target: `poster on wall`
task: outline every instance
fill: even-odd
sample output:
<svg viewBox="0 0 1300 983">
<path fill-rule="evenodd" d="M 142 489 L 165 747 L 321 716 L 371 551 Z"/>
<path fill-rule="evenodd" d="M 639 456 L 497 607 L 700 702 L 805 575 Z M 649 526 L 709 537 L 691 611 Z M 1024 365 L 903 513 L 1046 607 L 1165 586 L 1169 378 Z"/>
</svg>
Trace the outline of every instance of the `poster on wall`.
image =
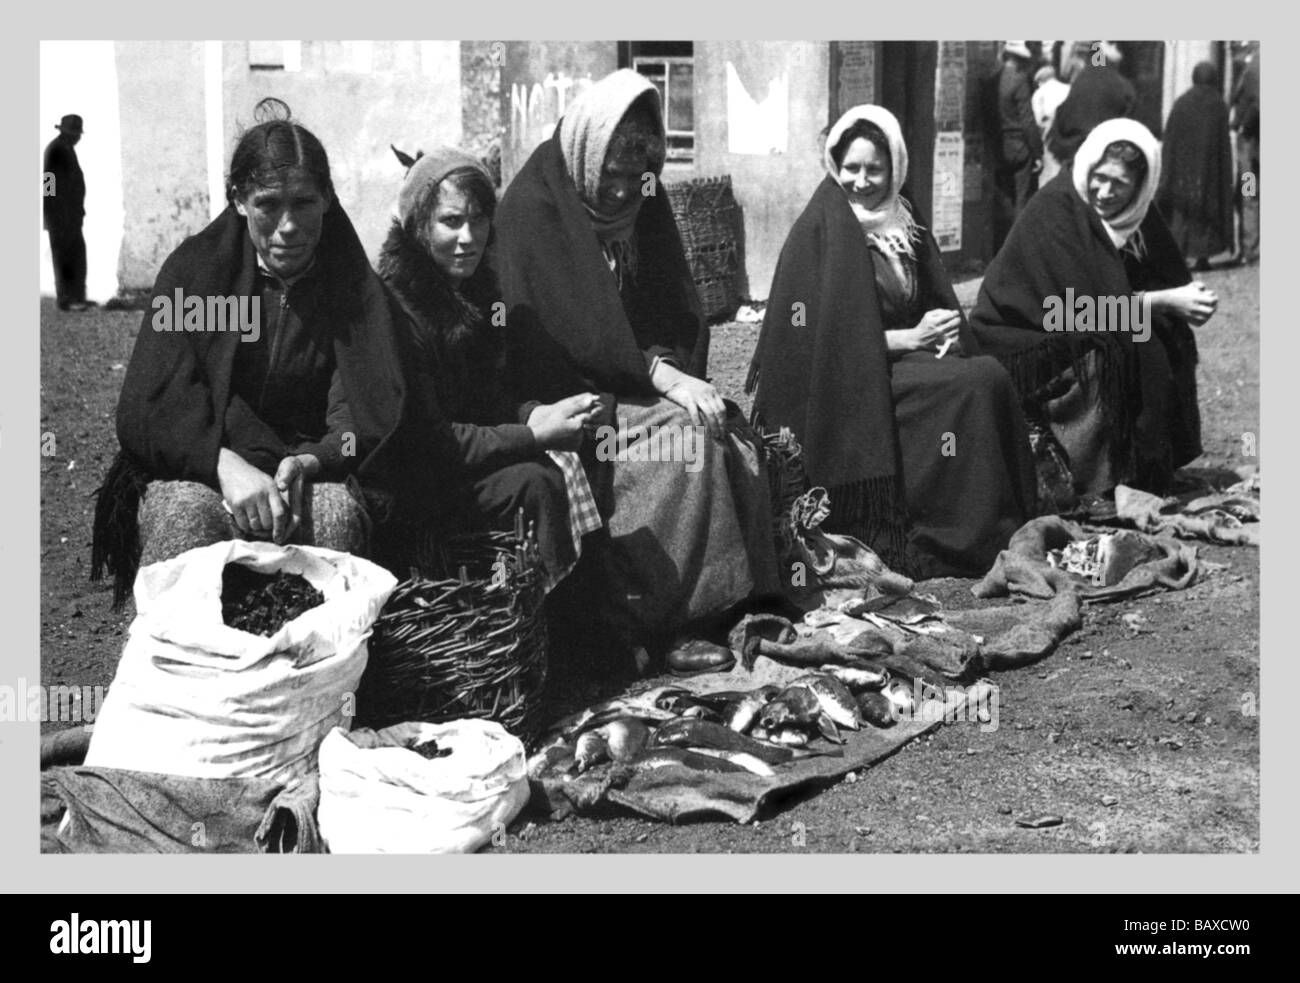
<svg viewBox="0 0 1300 983">
<path fill-rule="evenodd" d="M 937 131 L 961 130 L 963 126 L 963 109 L 965 100 L 967 63 L 965 42 L 940 41 L 936 74 L 935 119 Z"/>
<path fill-rule="evenodd" d="M 964 175 L 963 171 L 964 149 L 963 138 L 961 132 L 941 132 L 936 134 L 934 155 L 932 232 L 941 252 L 960 251 L 962 244 L 962 214 Z"/>
<path fill-rule="evenodd" d="M 788 148 L 789 124 L 789 74 L 782 74 L 768 81 L 766 94 L 760 98 L 751 95 L 732 62 L 726 62 L 727 91 L 728 152 L 735 154 L 762 155 L 786 153 Z"/>
<path fill-rule="evenodd" d="M 853 106 L 875 102 L 875 50 L 872 41 L 841 41 L 835 43 L 838 54 L 838 80 L 836 113 L 843 113 Z"/>
</svg>

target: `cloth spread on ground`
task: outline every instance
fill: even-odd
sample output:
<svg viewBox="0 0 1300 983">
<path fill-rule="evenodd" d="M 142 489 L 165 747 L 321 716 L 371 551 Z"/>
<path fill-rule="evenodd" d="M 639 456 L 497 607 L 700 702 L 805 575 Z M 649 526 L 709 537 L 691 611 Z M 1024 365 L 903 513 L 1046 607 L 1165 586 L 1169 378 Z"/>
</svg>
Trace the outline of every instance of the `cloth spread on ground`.
<svg viewBox="0 0 1300 983">
<path fill-rule="evenodd" d="M 867 590 L 828 590 L 800 625 L 773 615 L 746 616 L 732 632 L 731 646 L 737 660 L 730 670 L 671 680 L 671 686 L 639 683 L 624 696 L 584 711 L 590 730 L 626 714 L 646 721 L 649 728 L 673 725 L 673 714 L 635 703 L 676 688 L 699 695 L 751 693 L 765 686 L 781 689 L 827 666 L 874 675 L 886 674 L 911 694 L 912 707 L 898 711 L 894 725 L 880 728 L 862 720 L 859 730 L 840 729 L 841 746 L 817 740 L 812 744 L 820 753 L 770 765 L 770 775 L 754 770 L 722 770 L 711 757 L 672 761 L 631 759 L 597 764 L 579 773 L 551 770 L 546 755 L 554 752 L 556 762 L 573 764 L 575 747 L 555 747 L 538 753 L 535 796 L 554 818 L 618 806 L 667 822 L 721 814 L 743 823 L 759 817 L 782 797 L 827 786 L 849 773 L 869 767 L 943 721 L 962 721 L 996 727 L 999 698 L 983 672 L 1018 668 L 1049 656 L 1066 636 L 1081 626 L 1081 600 L 1069 591 L 1043 602 L 946 612 L 924 594 L 884 595 Z M 577 715 L 552 733 L 570 741 L 581 729 L 572 723 Z"/>
<path fill-rule="evenodd" d="M 1115 488 L 1114 520 L 1135 526 L 1141 532 L 1156 535 L 1171 534 L 1181 539 L 1198 539 L 1219 544 L 1259 546 L 1262 531 L 1257 480 L 1253 494 L 1246 482 L 1223 491 L 1189 498 L 1185 496 L 1165 498 L 1122 485 Z"/>
<path fill-rule="evenodd" d="M 320 793 L 315 772 L 286 785 L 261 779 L 202 779 L 98 767 L 54 767 L 41 772 L 41 851 L 49 853 L 293 853 L 323 852 L 315 815 Z"/>
<path fill-rule="evenodd" d="M 1083 601 L 1109 601 L 1137 596 L 1161 588 L 1175 590 L 1187 587 L 1194 581 L 1198 571 L 1197 550 L 1166 536 L 1156 537 L 1126 530 L 1111 534 L 1094 535 L 1058 516 L 1043 516 L 1030 521 L 1013 536 L 1008 548 L 1000 554 L 992 569 L 971 591 L 978 597 L 1020 596 L 1034 598 L 1049 598 L 1064 592 L 1076 592 Z"/>
<path fill-rule="evenodd" d="M 697 818 L 725 816 L 741 823 L 751 822 L 782 797 L 827 786 L 853 771 L 859 771 L 889 756 L 903 745 L 940 725 L 945 717 L 963 719 L 976 712 L 977 699 L 967 702 L 967 694 L 949 703 L 936 701 L 917 715 L 923 719 L 902 720 L 888 730 L 864 725 L 860 730 L 842 732 L 846 741 L 839 755 L 809 757 L 774 766 L 774 775 L 767 777 L 747 771 L 697 770 L 686 765 L 670 764 L 661 767 L 639 768 L 613 763 L 604 764 L 569 779 L 547 778 L 540 781 L 553 815 L 558 818 L 570 812 L 587 813 L 609 805 L 622 806 L 646 817 L 672 823 Z M 808 671 L 760 658 L 751 671 L 738 664 L 731 672 L 706 674 L 677 682 L 694 693 L 756 689 L 766 685 L 784 687 Z"/>
</svg>

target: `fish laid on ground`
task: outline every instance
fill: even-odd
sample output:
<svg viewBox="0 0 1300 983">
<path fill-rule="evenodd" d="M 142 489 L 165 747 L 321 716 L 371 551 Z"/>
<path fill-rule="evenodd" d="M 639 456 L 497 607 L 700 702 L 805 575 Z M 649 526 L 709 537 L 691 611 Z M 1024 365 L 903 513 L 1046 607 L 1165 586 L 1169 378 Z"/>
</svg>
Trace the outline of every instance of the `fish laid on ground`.
<svg viewBox="0 0 1300 983">
<path fill-rule="evenodd" d="M 789 725 L 783 725 L 770 732 L 767 739 L 773 743 L 784 746 L 801 748 L 806 746 L 810 739 L 808 734 L 805 730 Z"/>
<path fill-rule="evenodd" d="M 820 666 L 820 672 L 833 677 L 853 691 L 882 689 L 890 678 L 889 671 L 883 666 L 868 668 L 860 666 L 828 665 Z"/>
<path fill-rule="evenodd" d="M 891 621 L 900 622 L 904 624 L 914 624 L 927 619 L 937 617 L 942 606 L 934 596 L 913 594 L 900 597 L 885 595 L 865 600 L 861 608 L 862 613 L 876 613 Z"/>
<path fill-rule="evenodd" d="M 750 754 L 768 764 L 780 764 L 792 760 L 793 754 L 789 749 L 773 747 L 739 734 L 722 725 L 705 721 L 680 718 L 660 726 L 651 738 L 651 747 L 674 746 L 685 748 L 705 748 Z"/>
<path fill-rule="evenodd" d="M 883 692 L 869 691 L 858 695 L 857 699 L 860 716 L 866 722 L 877 728 L 888 728 L 894 726 L 899 720 L 893 711 L 894 703 Z"/>
<path fill-rule="evenodd" d="M 609 759 L 609 747 L 605 737 L 596 731 L 590 730 L 582 733 L 578 738 L 575 751 L 578 772 L 582 773 Z"/>
<path fill-rule="evenodd" d="M 640 770 L 651 770 L 672 766 L 685 767 L 692 770 L 727 773 L 742 773 L 748 770 L 740 765 L 725 759 L 674 746 L 665 746 L 644 750 L 629 763 L 631 767 Z"/>
<path fill-rule="evenodd" d="M 914 686 L 901 679 L 894 679 L 883 689 L 883 695 L 893 703 L 896 709 L 896 716 L 902 718 L 911 718 L 915 712 Z"/>
<path fill-rule="evenodd" d="M 598 728 L 623 717 L 632 717 L 654 725 L 672 719 L 677 715 L 673 711 L 660 709 L 635 700 L 617 699 L 598 704 L 565 718 L 553 725 L 551 733 L 571 742 L 584 732 Z"/>
<path fill-rule="evenodd" d="M 837 726 L 857 730 L 860 725 L 856 702 L 848 688 L 838 680 L 827 674 L 808 674 L 795 680 L 791 686 L 803 685 L 810 689 L 818 699 L 822 710 Z"/>
<path fill-rule="evenodd" d="M 798 684 L 786 687 L 760 713 L 760 723 L 769 733 L 784 725 L 818 730 L 827 740 L 837 743 L 843 743 L 835 724 L 822 708 L 820 697 L 806 685 Z"/>
<path fill-rule="evenodd" d="M 539 780 L 544 777 L 564 774 L 571 770 L 576 764 L 573 747 L 562 743 L 555 743 L 537 752 L 527 761 L 527 772 L 530 778 Z"/>
<path fill-rule="evenodd" d="M 693 748 L 689 751 L 718 758 L 737 765 L 754 774 L 764 777 L 774 777 L 775 773 L 769 765 L 750 754 L 710 748 Z"/>
<path fill-rule="evenodd" d="M 601 729 L 606 740 L 611 758 L 616 762 L 627 762 L 645 747 L 650 737 L 650 729 L 641 721 L 633 717 L 617 719 Z"/>
<path fill-rule="evenodd" d="M 743 734 L 748 731 L 760 712 L 779 692 L 777 687 L 768 685 L 746 694 L 729 704 L 722 714 L 722 722 L 735 732 Z"/>
</svg>

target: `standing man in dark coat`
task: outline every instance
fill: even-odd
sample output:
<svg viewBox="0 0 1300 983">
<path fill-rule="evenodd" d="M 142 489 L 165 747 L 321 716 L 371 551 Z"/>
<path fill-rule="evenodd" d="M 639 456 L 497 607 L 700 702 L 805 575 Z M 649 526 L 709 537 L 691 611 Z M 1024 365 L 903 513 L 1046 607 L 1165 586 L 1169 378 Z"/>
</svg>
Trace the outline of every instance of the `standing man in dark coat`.
<svg viewBox="0 0 1300 983">
<path fill-rule="evenodd" d="M 1259 260 L 1259 161 L 1260 138 L 1259 117 L 1259 51 L 1257 47 L 1250 55 L 1234 88 L 1232 100 L 1233 125 L 1237 132 L 1238 189 L 1242 217 L 1239 261 L 1245 265 Z"/>
<path fill-rule="evenodd" d="M 995 250 L 1000 248 L 1017 216 L 1033 192 L 1035 176 L 1041 168 L 1043 148 L 1041 135 L 1032 107 L 1032 88 L 1029 75 L 1032 56 L 1024 41 L 1006 41 L 1002 53 L 1003 64 L 999 72 L 997 106 L 998 128 L 995 180 L 999 195 L 998 223 L 995 232 Z"/>
<path fill-rule="evenodd" d="M 1193 87 L 1176 99 L 1165 126 L 1161 180 L 1157 203 L 1182 254 L 1195 262 L 1197 272 L 1209 269 L 1208 258 L 1232 249 L 1233 213 L 1233 167 L 1228 124 L 1228 108 L 1220 91 L 1218 71 L 1211 62 L 1200 62 L 1193 71 Z"/>
<path fill-rule="evenodd" d="M 81 138 L 83 130 L 82 116 L 72 114 L 63 116 L 58 128 L 59 134 L 46 148 L 44 154 L 43 203 L 44 226 L 49 235 L 55 276 L 57 300 L 60 310 L 84 311 L 90 307 L 85 298 L 87 265 L 85 243 L 82 233 L 84 214 L 85 186 L 83 174 L 74 148 Z"/>
</svg>

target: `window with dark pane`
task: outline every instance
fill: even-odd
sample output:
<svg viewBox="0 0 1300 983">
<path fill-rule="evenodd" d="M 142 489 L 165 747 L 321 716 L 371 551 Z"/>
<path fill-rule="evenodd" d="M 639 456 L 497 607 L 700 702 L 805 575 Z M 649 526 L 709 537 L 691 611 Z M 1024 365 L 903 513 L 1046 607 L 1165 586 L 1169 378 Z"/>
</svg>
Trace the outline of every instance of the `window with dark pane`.
<svg viewBox="0 0 1300 983">
<path fill-rule="evenodd" d="M 664 109 L 668 161 L 691 164 L 694 157 L 694 63 L 693 42 L 661 41 L 630 41 L 619 43 L 619 67 L 631 67 L 653 83 L 659 92 Z"/>
</svg>

